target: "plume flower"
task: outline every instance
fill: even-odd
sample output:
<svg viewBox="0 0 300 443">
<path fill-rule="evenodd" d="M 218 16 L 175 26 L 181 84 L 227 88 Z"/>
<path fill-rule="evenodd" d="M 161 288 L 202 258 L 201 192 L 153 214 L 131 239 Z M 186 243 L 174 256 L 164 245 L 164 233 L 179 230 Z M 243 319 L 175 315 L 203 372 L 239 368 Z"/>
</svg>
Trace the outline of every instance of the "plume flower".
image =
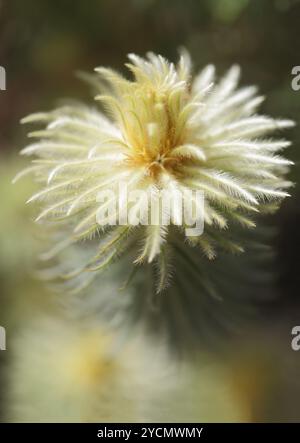
<svg viewBox="0 0 300 443">
<path fill-rule="evenodd" d="M 17 336 L 13 337 L 11 343 L 11 362 L 4 374 L 6 382 L 4 394 L 7 406 L 5 412 L 5 420 L 11 422 L 157 422 L 245 421 L 248 417 L 244 412 L 240 394 L 232 387 L 231 368 L 203 352 L 195 353 L 192 360 L 183 360 L 172 357 L 162 340 L 155 346 L 140 330 L 130 342 L 124 341 L 124 336 L 102 324 L 95 327 L 83 321 L 79 322 L 62 317 L 42 314 L 29 325 L 23 325 Z"/>
<path fill-rule="evenodd" d="M 65 280 L 83 272 L 92 278 L 90 272 L 104 269 L 126 250 L 135 250 L 134 264 L 157 262 L 159 266 L 158 293 L 166 286 L 173 238 L 180 241 L 188 240 L 191 246 L 199 247 L 209 259 L 214 258 L 218 247 L 234 252 L 241 252 L 244 248 L 234 239 L 228 240 L 225 230 L 237 224 L 250 228 L 255 226 L 252 216 L 274 209 L 288 194 L 286 189 L 292 184 L 284 178 L 291 163 L 277 153 L 290 145 L 287 140 L 266 138 L 269 133 L 293 126 L 293 121 L 257 115 L 257 110 L 263 99 L 252 86 L 237 89 L 241 69 L 234 65 L 220 81 L 215 82 L 215 68 L 210 64 L 192 78 L 190 57 L 184 52 L 176 66 L 161 56 L 150 53 L 145 59 L 130 53 L 127 66 L 134 77 L 130 81 L 110 68 L 96 68 L 96 77 L 89 77 L 100 93 L 95 97 L 105 112 L 79 104 L 70 104 L 46 113 L 37 113 L 23 119 L 23 123 L 42 123 L 45 127 L 28 135 L 39 140 L 23 149 L 22 155 L 35 155 L 32 166 L 19 175 L 33 172 L 42 189 L 30 198 L 29 202 L 40 202 L 42 209 L 37 218 L 38 222 L 57 227 L 56 244 L 45 257 L 51 258 L 63 249 L 86 239 L 98 238 L 98 249 L 78 267 L 65 275 Z M 103 226 L 97 220 L 97 214 L 108 206 L 108 202 L 96 202 L 99 191 L 109 190 L 120 194 L 119 183 L 126 182 L 128 192 L 143 191 L 147 197 L 154 190 L 157 196 L 154 209 L 158 222 L 133 226 L 129 223 Z M 169 212 L 170 226 L 165 226 L 161 221 L 161 194 L 163 190 L 170 196 L 191 190 L 204 192 L 204 209 L 199 207 L 199 201 L 195 198 L 188 202 L 194 212 L 199 213 L 204 221 L 204 234 L 193 236 L 187 234 L 185 222 L 179 223 L 181 207 L 175 204 Z M 143 219 L 148 208 L 141 197 L 130 208 Z M 125 200 L 114 209 L 120 216 L 129 206 Z"/>
<path fill-rule="evenodd" d="M 152 409 L 156 409 L 161 397 L 165 396 L 180 383 L 175 383 L 173 371 L 169 370 L 167 356 L 162 347 L 154 349 L 145 338 L 140 335 L 129 343 L 125 343 L 121 336 L 104 326 L 91 327 L 85 322 L 43 315 L 30 326 L 22 326 L 22 333 L 12 340 L 12 363 L 7 374 L 7 404 L 6 419 L 11 422 L 68 422 L 72 421 L 87 422 L 144 422 Z"/>
</svg>

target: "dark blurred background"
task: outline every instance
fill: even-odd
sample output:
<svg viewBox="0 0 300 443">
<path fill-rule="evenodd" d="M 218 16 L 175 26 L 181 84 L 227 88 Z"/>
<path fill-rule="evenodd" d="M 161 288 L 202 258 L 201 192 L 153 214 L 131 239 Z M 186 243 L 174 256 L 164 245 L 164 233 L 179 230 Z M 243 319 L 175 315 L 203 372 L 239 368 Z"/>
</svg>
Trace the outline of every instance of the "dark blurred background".
<svg viewBox="0 0 300 443">
<path fill-rule="evenodd" d="M 31 243 L 32 228 L 26 220 L 28 215 L 23 203 L 32 186 L 28 183 L 23 190 L 11 190 L 8 184 L 13 175 L 22 165 L 17 158 L 17 152 L 25 143 L 25 130 L 19 124 L 20 119 L 31 112 L 53 108 L 59 98 L 77 98 L 88 99 L 88 88 L 73 75 L 77 70 L 91 71 L 98 65 L 110 66 L 122 71 L 127 52 L 134 52 L 141 55 L 150 50 L 176 61 L 179 47 L 184 46 L 189 50 L 196 70 L 208 63 L 214 63 L 221 75 L 233 62 L 242 66 L 242 84 L 258 84 L 261 93 L 267 96 L 261 112 L 277 117 L 290 118 L 298 123 L 300 115 L 300 91 L 292 91 L 291 84 L 293 66 L 300 65 L 299 41 L 300 37 L 300 0 L 294 0 L 105 0 L 74 1 L 70 0 L 1 0 L 0 5 L 0 65 L 6 69 L 7 91 L 0 91 L 0 186 L 0 223 L 0 324 L 5 325 L 10 317 L 11 292 L 18 292 L 28 265 L 34 254 L 34 248 Z M 277 253 L 275 300 L 262 305 L 263 319 L 258 329 L 269 345 L 278 347 L 278 356 L 290 362 L 289 367 L 300 367 L 300 353 L 290 350 L 291 328 L 300 323 L 300 265 L 299 261 L 300 241 L 300 203 L 299 184 L 292 191 L 292 197 L 286 200 L 273 220 L 278 230 L 273 242 Z M 293 396 L 295 377 L 285 366 L 275 398 L 286 405 L 285 412 L 276 410 L 269 398 L 256 414 L 257 419 L 300 419 L 298 400 Z M 290 179 L 299 183 L 300 129 L 299 124 L 285 135 L 294 142 L 285 155 L 295 162 Z"/>
</svg>

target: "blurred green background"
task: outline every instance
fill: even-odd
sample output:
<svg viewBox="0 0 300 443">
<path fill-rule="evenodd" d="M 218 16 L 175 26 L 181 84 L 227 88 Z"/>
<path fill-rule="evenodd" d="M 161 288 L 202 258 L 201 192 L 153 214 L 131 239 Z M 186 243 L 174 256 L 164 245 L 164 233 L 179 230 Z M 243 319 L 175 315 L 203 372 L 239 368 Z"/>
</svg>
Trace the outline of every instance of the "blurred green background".
<svg viewBox="0 0 300 443">
<path fill-rule="evenodd" d="M 17 328 L 26 316 L 28 324 L 48 296 L 44 289 L 29 277 L 36 252 L 33 227 L 30 221 L 30 209 L 23 204 L 33 187 L 29 179 L 16 188 L 10 186 L 11 177 L 23 166 L 16 153 L 25 145 L 25 130 L 19 124 L 20 119 L 31 112 L 50 109 L 62 98 L 75 98 L 88 99 L 88 88 L 73 75 L 77 70 L 91 71 L 98 65 L 110 66 L 122 71 L 127 52 L 133 52 L 142 55 L 151 50 L 173 60 L 177 59 L 178 50 L 182 45 L 189 50 L 196 70 L 208 63 L 214 63 L 221 75 L 233 62 L 242 65 L 242 84 L 256 84 L 267 98 L 261 111 L 274 117 L 291 118 L 298 123 L 300 115 L 300 92 L 291 90 L 292 67 L 300 64 L 300 56 L 298 46 L 300 35 L 300 0 L 92 0 L 86 1 L 56 0 L 1 0 L 0 5 L 0 63 L 7 71 L 7 91 L 0 91 L 0 224 L 0 325 Z M 300 388 L 296 378 L 300 368 L 300 354 L 290 348 L 292 326 L 300 324 L 299 290 L 300 286 L 299 258 L 300 250 L 300 203 L 299 184 L 292 191 L 292 198 L 286 200 L 273 220 L 278 230 L 273 242 L 277 253 L 275 299 L 271 302 L 262 304 L 262 319 L 253 332 L 233 346 L 233 350 L 228 358 L 237 380 L 237 388 L 251 411 L 249 420 L 300 420 Z M 285 136 L 294 142 L 286 155 L 296 163 L 291 173 L 291 179 L 299 183 L 300 129 L 299 124 Z M 0 352 L 0 371 L 4 372 L 9 363 L 9 337 L 8 352 Z M 2 399 L 3 411 L 6 402 Z M 259 350 L 255 345 L 259 341 Z"/>
</svg>

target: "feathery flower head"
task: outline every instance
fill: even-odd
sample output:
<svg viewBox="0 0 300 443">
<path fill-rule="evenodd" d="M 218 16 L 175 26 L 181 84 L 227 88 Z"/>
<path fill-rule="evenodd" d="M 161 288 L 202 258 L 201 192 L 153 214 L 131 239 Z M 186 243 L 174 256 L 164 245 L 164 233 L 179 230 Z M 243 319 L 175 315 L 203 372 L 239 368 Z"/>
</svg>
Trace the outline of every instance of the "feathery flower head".
<svg viewBox="0 0 300 443">
<path fill-rule="evenodd" d="M 122 339 L 119 334 L 110 330 L 104 325 L 90 328 L 84 321 L 70 321 L 65 318 L 43 315 L 29 327 L 23 327 L 22 334 L 12 341 L 13 360 L 8 376 L 9 383 L 7 393 L 8 406 L 7 415 L 8 421 L 91 421 L 95 422 L 100 421 L 144 421 L 148 411 L 154 408 L 158 394 L 167 393 L 176 386 L 167 365 L 168 360 L 163 348 L 154 349 L 142 335 L 121 347 Z"/>
<path fill-rule="evenodd" d="M 236 222 L 248 228 L 255 226 L 251 216 L 278 206 L 278 202 L 288 195 L 285 189 L 292 184 L 283 178 L 291 163 L 276 153 L 289 145 L 289 141 L 268 139 L 264 136 L 270 132 L 292 126 L 294 122 L 257 115 L 256 111 L 264 98 L 256 96 L 256 87 L 237 88 L 240 71 L 238 66 L 233 66 L 219 82 L 215 83 L 215 68 L 210 64 L 192 79 L 189 55 L 184 52 L 176 66 L 160 56 L 149 53 L 146 60 L 130 53 L 127 66 L 133 75 L 133 80 L 128 80 L 111 69 L 96 68 L 97 76 L 91 80 L 101 93 L 95 97 L 102 105 L 105 112 L 79 105 L 64 106 L 51 112 L 34 114 L 24 119 L 23 122 L 43 122 L 47 128 L 28 134 L 40 140 L 23 149 L 23 154 L 36 156 L 33 166 L 24 172 L 34 171 L 42 189 L 29 200 L 42 202 L 42 210 L 37 219 L 44 222 L 57 224 L 64 236 L 63 241 L 53 248 L 47 256 L 52 257 L 64 247 L 95 235 L 101 237 L 98 252 L 88 259 L 75 273 L 102 269 L 110 263 L 126 248 L 142 244 L 141 252 L 136 255 L 135 263 L 159 261 L 161 274 L 158 291 L 166 284 L 167 250 L 174 240 L 187 238 L 192 246 L 199 246 L 210 259 L 215 257 L 215 245 L 234 251 L 242 251 L 242 247 L 226 237 L 224 230 Z M 97 214 L 109 206 L 109 202 L 96 201 L 100 191 L 110 190 L 119 195 L 118 184 L 125 182 L 128 192 L 143 191 L 146 196 L 155 191 L 157 196 L 151 208 L 158 216 L 156 223 L 121 224 L 114 226 L 100 226 Z M 161 191 L 173 196 L 179 192 L 196 214 L 200 214 L 204 221 L 204 234 L 190 237 L 184 230 L 187 224 L 180 218 L 182 206 L 173 204 L 169 211 L 170 226 L 161 223 Z M 130 209 L 144 221 L 149 207 L 144 197 L 135 199 Z M 199 199 L 184 195 L 187 190 L 204 192 L 204 207 L 199 208 Z M 119 215 L 128 209 L 128 201 L 119 202 L 114 209 Z"/>
</svg>

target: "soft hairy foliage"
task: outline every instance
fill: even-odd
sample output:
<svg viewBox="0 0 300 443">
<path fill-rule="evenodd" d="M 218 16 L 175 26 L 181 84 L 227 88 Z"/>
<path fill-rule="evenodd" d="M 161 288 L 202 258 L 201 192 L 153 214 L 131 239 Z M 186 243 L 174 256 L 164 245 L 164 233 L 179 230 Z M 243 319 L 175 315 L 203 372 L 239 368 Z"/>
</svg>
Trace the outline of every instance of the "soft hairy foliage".
<svg viewBox="0 0 300 443">
<path fill-rule="evenodd" d="M 190 57 L 184 52 L 176 66 L 162 57 L 151 53 L 144 59 L 130 53 L 127 66 L 134 77 L 130 81 L 111 69 L 97 68 L 95 77 L 89 77 L 100 93 L 96 97 L 105 112 L 79 104 L 70 104 L 46 113 L 33 114 L 23 120 L 24 123 L 41 122 L 45 127 L 28 135 L 39 140 L 23 149 L 22 154 L 35 156 L 32 166 L 16 177 L 33 171 L 41 188 L 29 201 L 41 203 L 42 209 L 37 218 L 39 222 L 57 228 L 63 239 L 57 242 L 45 257 L 51 258 L 66 247 L 85 239 L 99 238 L 98 250 L 64 278 L 70 278 L 81 273 L 103 269 L 115 260 L 125 249 L 136 248 L 135 264 L 159 262 L 158 292 L 167 284 L 169 250 L 173 238 L 185 240 L 185 225 L 178 226 L 179 208 L 174 207 L 170 214 L 171 226 L 164 226 L 160 223 L 145 226 L 137 225 L 100 226 L 96 219 L 97 211 L 109 202 L 97 203 L 97 193 L 108 188 L 118 193 L 118 184 L 125 181 L 129 191 L 142 190 L 148 193 L 154 190 L 158 193 L 163 190 L 171 195 L 177 191 L 199 190 L 204 192 L 204 235 L 186 238 L 192 246 L 199 247 L 209 259 L 214 258 L 218 245 L 232 252 L 240 252 L 244 249 L 233 239 L 228 240 L 225 232 L 237 223 L 249 228 L 254 226 L 253 215 L 275 209 L 281 200 L 288 195 L 286 189 L 292 184 L 284 179 L 291 162 L 277 154 L 290 143 L 282 138 L 276 140 L 265 137 L 271 132 L 292 126 L 293 122 L 256 114 L 263 97 L 256 95 L 256 87 L 237 88 L 240 72 L 239 66 L 233 66 L 220 81 L 215 82 L 215 68 L 210 64 L 192 78 Z M 144 202 L 141 198 L 131 208 L 143 218 Z M 198 202 L 195 198 L 191 203 L 195 211 Z M 127 208 L 118 206 L 116 210 L 120 212 Z"/>
</svg>

